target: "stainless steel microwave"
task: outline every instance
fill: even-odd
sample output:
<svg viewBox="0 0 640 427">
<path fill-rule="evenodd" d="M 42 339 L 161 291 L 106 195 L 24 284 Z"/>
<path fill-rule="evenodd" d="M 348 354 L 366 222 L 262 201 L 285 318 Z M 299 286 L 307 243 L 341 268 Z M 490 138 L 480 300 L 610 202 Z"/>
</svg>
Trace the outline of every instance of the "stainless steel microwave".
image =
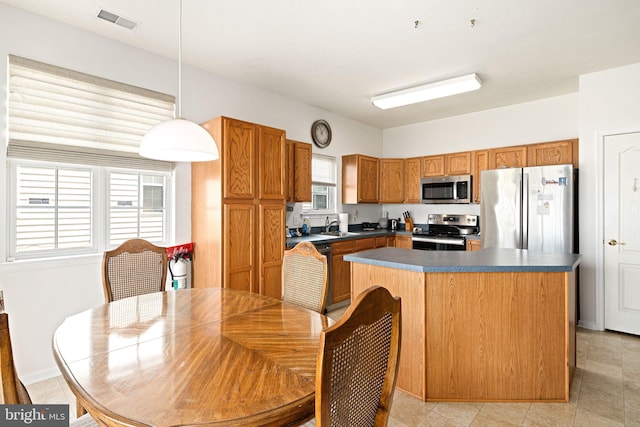
<svg viewBox="0 0 640 427">
<path fill-rule="evenodd" d="M 420 183 L 421 195 L 421 202 L 427 204 L 438 204 L 471 203 L 472 195 L 472 179 L 471 175 L 461 175 L 459 176 L 449 176 L 430 178 L 422 178 Z"/>
</svg>

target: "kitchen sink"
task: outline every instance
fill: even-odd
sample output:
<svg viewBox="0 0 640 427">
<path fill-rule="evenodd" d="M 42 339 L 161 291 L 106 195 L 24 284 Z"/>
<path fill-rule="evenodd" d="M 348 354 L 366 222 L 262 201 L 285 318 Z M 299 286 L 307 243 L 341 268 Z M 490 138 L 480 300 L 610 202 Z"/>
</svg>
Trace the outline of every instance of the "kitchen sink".
<svg viewBox="0 0 640 427">
<path fill-rule="evenodd" d="M 330 236 L 339 237 L 343 237 L 355 235 L 357 235 L 360 233 L 349 232 L 331 231 L 325 232 L 320 232 L 320 235 Z"/>
</svg>

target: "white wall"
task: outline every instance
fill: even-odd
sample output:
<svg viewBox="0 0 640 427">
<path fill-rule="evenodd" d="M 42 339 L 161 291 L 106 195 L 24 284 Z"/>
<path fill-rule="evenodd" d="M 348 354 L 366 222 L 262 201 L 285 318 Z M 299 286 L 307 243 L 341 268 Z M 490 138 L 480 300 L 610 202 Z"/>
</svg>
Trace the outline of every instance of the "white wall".
<svg viewBox="0 0 640 427">
<path fill-rule="evenodd" d="M 579 93 L 580 119 L 580 175 L 581 179 L 580 198 L 581 211 L 580 224 L 580 250 L 584 257 L 581 270 L 580 305 L 581 317 L 580 321 L 583 326 L 594 329 L 604 329 L 603 296 L 601 292 L 603 284 L 602 255 L 603 240 L 602 231 L 602 210 L 599 187 L 602 176 L 602 135 L 628 131 L 640 131 L 640 63 L 581 76 Z"/>
<path fill-rule="evenodd" d="M 383 157 L 411 157 L 532 143 L 574 138 L 578 137 L 578 93 L 562 96 L 447 118 L 383 130 Z M 384 210 L 389 212 L 389 218 L 401 218 L 402 211 L 409 210 L 416 224 L 425 224 L 429 213 L 472 214 L 479 215 L 479 205 L 385 205 Z"/>
<path fill-rule="evenodd" d="M 22 262 L 6 263 L 6 248 L 0 243 L 0 289 L 4 290 L 7 310 L 10 315 L 17 369 L 24 382 L 29 383 L 57 374 L 51 348 L 52 333 L 65 317 L 103 302 L 100 271 L 101 253 L 92 256 L 43 262 Z M 5 71 L 7 54 L 13 54 L 55 65 L 170 94 L 177 94 L 177 64 L 173 61 L 0 3 L 0 67 Z M 222 115 L 285 129 L 289 138 L 308 142 L 311 123 L 321 117 L 329 121 L 333 130 L 333 142 L 323 153 L 336 156 L 358 152 L 378 156 L 382 154 L 382 134 L 381 130 L 284 97 L 232 82 L 184 65 L 182 115 L 198 123 Z M 177 202 L 175 242 L 190 241 L 190 165 L 181 163 L 176 170 L 176 198 Z M 0 151 L 0 224 L 0 242 L 7 242 L 6 149 Z M 0 72 L 1 97 L 6 100 L 6 72 Z M 0 104 L 1 127 L 6 129 L 6 102 Z M 0 135 L 0 146 L 6 147 L 6 130 Z"/>
</svg>

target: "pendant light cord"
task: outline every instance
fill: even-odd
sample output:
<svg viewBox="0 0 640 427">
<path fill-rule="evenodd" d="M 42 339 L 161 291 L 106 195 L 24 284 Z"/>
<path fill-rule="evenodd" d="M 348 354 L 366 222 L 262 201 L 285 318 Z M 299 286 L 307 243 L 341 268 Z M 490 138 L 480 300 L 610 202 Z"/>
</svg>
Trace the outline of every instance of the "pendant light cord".
<svg viewBox="0 0 640 427">
<path fill-rule="evenodd" d="M 178 40 L 179 44 L 178 49 L 178 91 L 177 114 L 177 118 L 182 118 L 181 111 L 182 89 L 182 0 L 179 0 L 179 35 Z"/>
</svg>

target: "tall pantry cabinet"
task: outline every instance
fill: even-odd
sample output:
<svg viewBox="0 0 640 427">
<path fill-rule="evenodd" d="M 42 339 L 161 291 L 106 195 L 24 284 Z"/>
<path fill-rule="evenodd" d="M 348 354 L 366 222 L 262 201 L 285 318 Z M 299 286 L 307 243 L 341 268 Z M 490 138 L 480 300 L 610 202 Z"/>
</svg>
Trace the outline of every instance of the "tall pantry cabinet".
<svg viewBox="0 0 640 427">
<path fill-rule="evenodd" d="M 285 131 L 225 117 L 219 117 L 204 123 L 203 127 L 210 132 L 219 147 L 220 159 L 215 161 L 192 163 L 192 239 L 195 243 L 194 275 L 193 280 L 194 287 L 228 287 L 281 298 L 281 272 L 285 241 Z"/>
</svg>

